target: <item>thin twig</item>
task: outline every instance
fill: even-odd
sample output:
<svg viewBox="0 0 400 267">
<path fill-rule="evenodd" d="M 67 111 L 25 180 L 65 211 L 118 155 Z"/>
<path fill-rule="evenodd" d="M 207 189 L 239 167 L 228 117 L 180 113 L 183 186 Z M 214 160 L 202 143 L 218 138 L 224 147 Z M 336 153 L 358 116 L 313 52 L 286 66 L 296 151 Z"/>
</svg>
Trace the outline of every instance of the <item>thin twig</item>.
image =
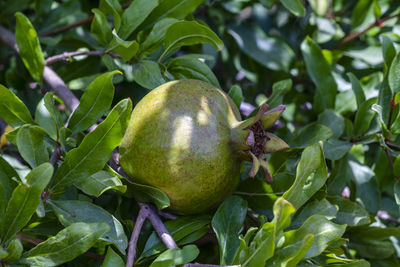
<svg viewBox="0 0 400 267">
<path fill-rule="evenodd" d="M 23 241 L 25 241 L 32 244 L 37 245 L 43 242 L 44 242 L 44 240 L 38 239 L 23 235 L 19 234 L 17 234 L 17 238 Z M 99 260 L 104 260 L 104 257 L 100 255 L 90 252 L 86 252 L 82 254 L 85 255 L 85 256 Z"/>
<path fill-rule="evenodd" d="M 392 158 L 391 155 L 390 151 L 386 148 L 383 148 L 383 150 L 384 150 L 389 161 L 392 167 L 394 168 L 394 163 Z"/>
<path fill-rule="evenodd" d="M 128 253 L 127 258 L 126 267 L 132 267 L 134 263 L 134 261 L 136 257 L 136 247 L 137 243 L 143 224 L 148 217 L 149 215 L 149 210 L 141 207 L 137 218 L 135 224 L 128 247 Z"/>
<path fill-rule="evenodd" d="M 171 220 L 175 220 L 179 217 L 177 216 L 176 216 L 170 213 L 164 211 L 158 210 L 157 211 L 158 215 L 166 219 Z"/>
<path fill-rule="evenodd" d="M 400 146 L 389 142 L 389 141 L 384 142 L 386 143 L 386 145 L 392 149 L 399 151 L 400 151 Z"/>
<path fill-rule="evenodd" d="M 45 62 L 46 65 L 50 65 L 55 62 L 64 60 L 64 61 L 69 59 L 75 56 L 85 55 L 90 56 L 102 56 L 107 54 L 113 57 L 117 58 L 121 58 L 121 56 L 117 54 L 104 51 L 77 51 L 75 52 L 65 52 L 62 54 L 53 56 L 46 59 Z"/>
<path fill-rule="evenodd" d="M 362 35 L 368 31 L 375 27 L 383 27 L 383 23 L 386 21 L 400 16 L 400 12 L 399 14 L 397 14 L 385 17 L 381 19 L 378 19 L 373 23 L 364 29 L 359 32 L 351 33 L 346 36 L 339 44 L 334 47 L 334 49 L 338 49 Z"/>
</svg>

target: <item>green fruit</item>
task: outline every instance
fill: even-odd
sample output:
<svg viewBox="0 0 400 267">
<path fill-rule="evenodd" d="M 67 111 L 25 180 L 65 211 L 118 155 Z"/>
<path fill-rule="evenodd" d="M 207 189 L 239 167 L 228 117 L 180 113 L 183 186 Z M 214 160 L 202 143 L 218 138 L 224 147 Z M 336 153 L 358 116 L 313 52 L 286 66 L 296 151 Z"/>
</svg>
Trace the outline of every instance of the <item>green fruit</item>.
<svg viewBox="0 0 400 267">
<path fill-rule="evenodd" d="M 254 146 L 261 141 L 256 139 L 251 126 L 257 123 L 271 126 L 283 111 L 283 105 L 266 113 L 262 110 L 254 117 L 241 122 L 239 111 L 231 99 L 222 91 L 209 84 L 195 80 L 170 81 L 160 86 L 149 93 L 138 103 L 133 112 L 126 132 L 120 147 L 120 163 L 125 172 L 137 182 L 153 186 L 162 190 L 169 196 L 171 203 L 170 209 L 180 213 L 189 214 L 203 212 L 215 206 L 235 190 L 240 178 L 240 168 L 242 160 L 253 160 L 253 177 L 257 171 L 259 166 L 266 167 L 263 156 L 252 153 Z M 269 147 L 270 151 L 263 151 L 267 153 L 288 148 L 284 142 L 275 136 L 267 133 L 262 142 L 263 147 Z"/>
</svg>

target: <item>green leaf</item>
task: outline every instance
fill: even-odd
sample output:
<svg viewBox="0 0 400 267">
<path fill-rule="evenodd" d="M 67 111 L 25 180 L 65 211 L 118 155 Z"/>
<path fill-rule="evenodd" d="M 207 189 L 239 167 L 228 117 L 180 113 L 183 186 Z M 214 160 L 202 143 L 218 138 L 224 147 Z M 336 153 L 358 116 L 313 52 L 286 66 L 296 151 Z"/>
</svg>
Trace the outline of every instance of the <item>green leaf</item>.
<svg viewBox="0 0 400 267">
<path fill-rule="evenodd" d="M 120 37 L 116 34 L 115 29 L 112 32 L 113 37 L 111 41 L 108 45 L 108 50 L 107 48 L 106 52 L 112 52 L 116 53 L 120 55 L 124 61 L 127 61 L 131 59 L 135 56 L 139 48 L 139 44 L 134 40 L 130 41 L 125 41 Z"/>
<path fill-rule="evenodd" d="M 13 191 L 17 185 L 13 178 L 19 180 L 19 177 L 16 171 L 9 164 L 3 157 L 0 157 L 0 185 L 1 189 L 0 196 L 0 214 L 4 214 L 4 211 L 8 202 L 11 197 Z"/>
<path fill-rule="evenodd" d="M 301 17 L 305 16 L 305 9 L 303 5 L 300 0 L 280 0 L 280 1 L 285 7 L 287 9 L 293 14 L 296 16 L 300 16 Z"/>
<path fill-rule="evenodd" d="M 361 0 L 357 2 L 357 4 L 353 10 L 352 17 L 352 29 L 353 29 L 359 26 L 363 22 L 366 17 L 368 13 L 368 11 L 372 4 L 372 0 Z"/>
<path fill-rule="evenodd" d="M 282 266 L 289 267 L 293 267 L 297 265 L 303 258 L 312 245 L 314 240 L 314 235 L 308 234 L 302 239 L 294 243 L 288 245 L 282 248 L 277 250 L 272 258 L 267 262 L 267 266 L 272 267 L 278 267 Z"/>
<path fill-rule="evenodd" d="M 357 111 L 354 122 L 354 136 L 359 136 L 365 133 L 368 129 L 375 114 L 373 110 L 371 110 L 372 105 L 376 104 L 377 98 L 371 98 L 361 104 L 361 105 Z"/>
<path fill-rule="evenodd" d="M 272 93 L 270 97 L 268 99 L 266 103 L 272 108 L 276 107 L 281 104 L 283 103 L 283 97 L 291 90 L 292 86 L 292 80 L 290 79 L 286 79 L 274 83 L 272 87 Z"/>
<path fill-rule="evenodd" d="M 8 243 L 6 247 L 6 252 L 9 254 L 5 257 L 1 259 L 5 262 L 6 262 L 10 263 L 18 261 L 20 259 L 23 252 L 23 247 L 22 242 L 18 239 L 14 239 Z"/>
<path fill-rule="evenodd" d="M 158 6 L 159 2 L 158 0 L 134 0 L 124 12 L 123 12 L 121 20 L 121 25 L 118 31 L 118 35 L 123 39 L 127 39 L 146 18 L 152 11 L 152 10 Z"/>
<path fill-rule="evenodd" d="M 290 147 L 295 148 L 303 148 L 314 144 L 320 141 L 324 141 L 328 139 L 332 136 L 332 132 L 331 129 L 323 125 L 319 124 L 315 122 L 308 125 L 302 128 L 296 133 L 292 136 L 292 138 L 289 143 Z"/>
<path fill-rule="evenodd" d="M 168 28 L 173 24 L 179 21 L 177 19 L 169 17 L 161 20 L 156 23 L 143 43 L 141 43 L 140 48 L 140 53 L 149 54 L 150 54 L 156 51 L 161 47 L 166 34 Z"/>
<path fill-rule="evenodd" d="M 112 37 L 112 31 L 107 19 L 106 15 L 99 9 L 94 8 L 92 11 L 94 13 L 94 17 L 92 22 L 91 25 L 91 32 L 95 40 L 100 44 L 104 46 L 108 44 L 111 41 Z"/>
<path fill-rule="evenodd" d="M 291 227 L 297 228 L 301 226 L 307 219 L 313 215 L 317 215 L 316 214 L 325 216 L 328 220 L 335 218 L 335 215 L 336 217 L 338 211 L 338 207 L 334 205 L 332 205 L 329 201 L 324 198 L 324 199 L 320 200 L 316 199 L 312 201 L 307 203 L 301 210 L 299 210 L 300 213 L 296 214 L 296 215 L 292 222 Z"/>
<path fill-rule="evenodd" d="M 216 87 L 221 88 L 217 78 L 207 64 L 201 62 L 199 58 L 196 58 L 191 55 L 185 55 L 178 57 L 174 58 L 168 63 L 167 70 L 176 80 L 183 79 L 195 79 L 204 81 L 213 85 Z"/>
<path fill-rule="evenodd" d="M 363 88 L 360 82 L 357 78 L 353 73 L 347 73 L 348 76 L 352 85 L 352 89 L 356 98 L 357 104 L 357 106 L 358 110 L 361 106 L 363 102 L 364 103 L 366 99 Z"/>
<path fill-rule="evenodd" d="M 141 60 L 136 63 L 132 65 L 132 74 L 133 78 L 138 84 L 147 89 L 153 89 L 164 83 L 165 83 L 165 79 L 162 77 L 161 72 L 159 66 L 156 62 L 148 60 Z"/>
<path fill-rule="evenodd" d="M 28 123 L 35 124 L 31 116 L 29 111 L 23 102 L 13 93 L 4 86 L 0 84 L 0 110 L 1 118 L 14 128 L 18 128 L 18 127 Z"/>
<path fill-rule="evenodd" d="M 16 139 L 17 147 L 18 145 L 18 150 L 25 161 L 27 161 L 33 169 L 41 164 L 49 161 L 49 155 L 47 149 L 47 145 L 45 139 L 47 135 L 46 131 L 40 127 L 35 125 L 31 125 L 27 124 L 19 128 Z"/>
<path fill-rule="evenodd" d="M 372 213 L 376 213 L 380 208 L 381 196 L 377 180 L 373 171 L 367 166 L 361 164 L 355 161 L 349 161 L 350 173 L 349 172 L 350 177 L 354 182 L 356 186 L 356 196 L 361 199 L 362 202 L 367 210 Z"/>
<path fill-rule="evenodd" d="M 398 53 L 397 53 L 392 62 L 389 69 L 388 78 L 389 85 L 393 93 L 394 91 L 395 93 L 400 91 L 400 52 Z"/>
<path fill-rule="evenodd" d="M 181 249 L 179 248 L 170 249 L 164 252 L 156 258 L 150 266 L 151 267 L 169 267 L 177 265 L 181 265 L 192 261 L 197 258 L 197 257 L 200 252 L 196 246 L 194 245 L 187 245 Z"/>
<path fill-rule="evenodd" d="M 220 205 L 214 216 L 212 220 L 212 226 L 217 238 L 219 244 L 220 252 L 220 265 L 229 265 L 232 261 L 236 251 L 239 246 L 239 241 L 238 236 L 242 227 L 243 222 L 246 216 L 247 210 L 247 202 L 238 196 L 230 196 Z"/>
<path fill-rule="evenodd" d="M 263 66 L 269 69 L 278 71 L 281 70 L 287 72 L 295 55 L 292 49 L 281 39 L 267 35 L 262 29 L 257 26 L 236 25 L 228 27 L 228 32 L 235 40 L 242 51 Z"/>
<path fill-rule="evenodd" d="M 9 240 L 27 224 L 39 205 L 42 193 L 52 177 L 53 171 L 53 166 L 47 162 L 30 171 L 26 178 L 26 183 L 21 183 L 15 188 L 9 201 L 4 215 L 0 223 L 0 239 L 2 244 Z"/>
<path fill-rule="evenodd" d="M 114 18 L 114 27 L 117 31 L 118 30 L 121 24 L 121 19 L 120 15 L 121 15 L 123 11 L 121 6 L 118 0 L 100 0 L 100 3 L 99 8 L 105 15 L 112 14 L 113 14 Z"/>
<path fill-rule="evenodd" d="M 373 104 L 371 107 L 371 110 L 375 112 L 378 116 L 377 116 L 381 127 L 383 136 L 386 138 L 388 138 L 391 134 L 387 127 L 383 117 L 383 110 L 382 106 L 381 106 L 377 104 Z"/>
<path fill-rule="evenodd" d="M 332 74 L 331 68 L 326 60 L 323 55 L 320 48 L 311 38 L 307 37 L 301 44 L 301 49 L 306 65 L 307 71 L 317 88 L 317 93 L 315 97 L 320 101 L 321 110 L 327 108 L 334 109 L 337 90 L 337 86 Z"/>
<path fill-rule="evenodd" d="M 110 247 L 107 250 L 107 252 L 104 260 L 101 266 L 102 267 L 124 267 L 125 265 L 125 264 L 122 258 Z"/>
<path fill-rule="evenodd" d="M 60 200 L 53 200 L 48 204 L 50 204 L 57 217 L 63 226 L 68 226 L 76 222 L 92 223 L 99 222 L 108 223 L 109 229 L 100 239 L 108 243 L 113 243 L 119 250 L 124 255 L 126 247 L 127 249 L 128 241 L 124 231 L 122 224 L 112 215 L 101 207 L 86 201 L 68 200 L 64 201 Z"/>
<path fill-rule="evenodd" d="M 360 256 L 364 258 L 381 260 L 385 259 L 389 257 L 394 253 L 394 249 L 393 245 L 391 241 L 383 240 L 375 240 L 367 239 L 355 238 L 350 240 L 349 246 L 351 249 L 355 249 Z"/>
<path fill-rule="evenodd" d="M 331 129 L 333 138 L 339 138 L 342 134 L 344 130 L 345 125 L 344 124 L 344 118 L 333 110 L 329 109 L 327 109 L 323 111 L 323 112 L 319 114 L 318 119 L 318 123 L 319 123 L 328 127 Z"/>
<path fill-rule="evenodd" d="M 339 225 L 331 222 L 322 215 L 314 215 L 305 221 L 305 222 L 299 229 L 290 231 L 284 233 L 285 241 L 283 246 L 290 245 L 300 242 L 304 239 L 310 234 L 314 235 L 314 240 L 311 247 L 307 252 L 304 257 L 308 259 L 319 255 L 327 248 L 330 243 L 341 238 L 345 231 L 347 225 Z"/>
<path fill-rule="evenodd" d="M 35 120 L 47 133 L 53 140 L 58 140 L 58 129 L 62 127 L 61 122 L 59 111 L 55 107 L 53 101 L 53 93 L 47 93 L 40 101 L 36 108 L 35 116 Z"/>
<path fill-rule="evenodd" d="M 102 123 L 98 125 L 96 129 L 87 135 L 85 137 L 79 147 L 72 150 L 67 154 L 64 161 L 57 170 L 52 186 L 52 190 L 72 184 L 88 177 L 101 170 L 109 159 L 113 151 L 121 142 L 128 124 L 132 108 L 132 104 L 129 98 L 121 101 L 115 106 L 107 117 Z"/>
<path fill-rule="evenodd" d="M 19 53 L 26 67 L 32 76 L 37 82 L 41 81 L 44 69 L 45 62 L 44 58 L 36 31 L 33 26 L 29 20 L 25 15 L 20 12 L 15 13 L 16 21 L 16 31 L 15 35 L 17 44 L 19 49 Z"/>
<path fill-rule="evenodd" d="M 207 43 L 212 45 L 218 50 L 222 50 L 224 45 L 221 39 L 207 26 L 199 23 L 195 21 L 180 21 L 171 25 L 168 29 L 165 36 L 164 43 L 164 50 L 159 58 L 159 62 L 173 50 L 182 46 L 193 45 L 203 43 Z"/>
<path fill-rule="evenodd" d="M 147 19 L 142 23 L 143 27 L 147 27 L 157 21 L 161 21 L 163 19 L 168 17 L 173 18 L 180 20 L 184 19 L 193 12 L 195 11 L 198 6 L 202 4 L 206 0 L 160 0 L 158 5 L 154 8 L 153 12 L 149 15 Z"/>
<path fill-rule="evenodd" d="M 71 130 L 73 134 L 87 129 L 97 122 L 109 109 L 111 105 L 114 95 L 114 87 L 112 81 L 114 74 L 123 74 L 118 71 L 113 71 L 111 72 L 105 73 L 95 78 L 89 85 L 86 89 L 80 100 L 80 104 L 74 111 L 69 121 L 68 126 Z"/>
<path fill-rule="evenodd" d="M 325 158 L 332 160 L 338 160 L 345 156 L 347 152 L 351 149 L 352 145 L 350 142 L 337 139 L 328 139 L 324 144 L 324 150 Z"/>
<path fill-rule="evenodd" d="M 324 185 L 327 178 L 327 172 L 326 165 L 322 148 L 322 144 L 318 143 L 313 145 L 306 148 L 303 152 L 299 163 L 297 167 L 295 183 L 290 187 L 290 189 L 282 196 L 291 203 L 298 209 L 320 189 Z"/>
<path fill-rule="evenodd" d="M 74 184 L 78 188 L 87 194 L 93 196 L 98 197 L 108 190 L 115 190 L 125 194 L 126 190 L 126 186 L 122 184 L 121 180 L 115 176 L 111 175 L 105 171 L 100 171 Z"/>
<path fill-rule="evenodd" d="M 392 62 L 396 55 L 396 50 L 392 41 L 388 36 L 384 35 L 382 35 L 382 49 L 384 60 L 387 70 L 389 69 L 392 63 Z"/>
<path fill-rule="evenodd" d="M 165 225 L 167 229 L 170 233 L 175 241 L 180 245 L 185 244 L 188 237 L 192 234 L 197 232 L 203 229 L 209 230 L 210 217 L 207 215 L 200 215 L 196 216 L 186 216 L 180 217 L 175 220 L 166 221 Z M 153 232 L 147 240 L 142 253 L 136 263 L 138 263 L 145 258 L 156 254 L 166 250 L 166 248 L 162 241 L 159 238 L 156 232 Z"/>
<path fill-rule="evenodd" d="M 82 223 L 75 223 L 57 233 L 57 235 L 46 240 L 27 252 L 23 254 L 23 258 L 20 262 L 34 266 L 57 266 L 65 262 L 67 262 L 86 252 L 89 248 L 93 246 L 102 235 L 110 229 L 106 223 L 94 223 L 90 224 Z"/>
<path fill-rule="evenodd" d="M 392 101 L 393 93 L 389 85 L 389 84 L 388 80 L 387 75 L 382 82 L 379 87 L 379 92 L 377 104 L 381 106 L 383 110 L 382 114 L 384 122 L 388 122 L 389 121 L 389 117 L 390 111 L 392 108 Z"/>
<path fill-rule="evenodd" d="M 394 170 L 394 175 L 398 178 L 400 178 L 400 155 L 398 157 L 397 155 L 395 162 L 394 160 L 393 172 Z M 1 168 L 0 171 L 1 173 Z"/>
<path fill-rule="evenodd" d="M 243 100 L 243 93 L 241 87 L 239 85 L 235 84 L 230 89 L 228 93 L 228 95 L 233 101 L 237 107 L 239 109 L 240 109 L 240 105 Z"/>
<path fill-rule="evenodd" d="M 328 199 L 330 203 L 339 207 L 339 210 L 334 221 L 339 224 L 346 224 L 349 226 L 358 226 L 365 225 L 371 223 L 370 217 L 368 212 L 358 204 L 348 199 L 337 196 L 329 196 Z"/>
<path fill-rule="evenodd" d="M 308 1 L 310 5 L 313 10 L 317 15 L 322 17 L 325 16 L 325 15 L 329 9 L 330 4 L 329 0 L 310 0 Z"/>
<path fill-rule="evenodd" d="M 269 258 L 273 256 L 274 251 L 275 247 L 275 242 L 274 223 L 265 223 L 261 228 L 256 234 L 252 241 L 249 245 L 249 247 L 244 255 L 241 266 L 248 267 L 265 266 L 265 263 Z"/>
</svg>

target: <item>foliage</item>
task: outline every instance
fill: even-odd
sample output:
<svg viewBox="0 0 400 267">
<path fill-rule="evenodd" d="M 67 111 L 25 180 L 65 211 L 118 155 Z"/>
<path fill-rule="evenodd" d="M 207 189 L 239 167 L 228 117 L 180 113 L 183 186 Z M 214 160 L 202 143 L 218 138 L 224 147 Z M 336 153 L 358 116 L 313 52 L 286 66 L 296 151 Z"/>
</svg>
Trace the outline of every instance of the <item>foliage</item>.
<svg viewBox="0 0 400 267">
<path fill-rule="evenodd" d="M 194 262 L 225 265 L 258 266 L 399 266 L 400 207 L 400 101 L 399 2 L 394 0 L 306 0 L 144 0 L 124 1 L 114 0 L 16 1 L 8 0 L 0 2 L 0 206 L 0 264 L 46 266 L 122 266 L 126 263 L 128 240 L 135 224 L 132 218 L 138 215 L 138 202 L 152 202 L 160 209 L 168 208 L 169 200 L 165 193 L 153 187 L 137 184 L 121 176 L 112 159 L 123 137 L 133 106 L 148 92 L 164 82 L 175 79 L 199 79 L 226 90 L 246 117 L 266 102 L 271 109 L 283 104 L 287 108 L 272 129 L 292 147 L 289 151 L 266 154 L 273 183 L 265 182 L 260 172 L 254 179 L 248 177 L 251 166 L 244 164 L 241 183 L 234 194 L 209 213 L 162 220 L 180 248 L 167 249 L 148 223 L 140 231 L 135 264 L 139 266 L 171 266 Z M 61 94 L 62 82 L 80 99 L 80 104 Z M 56 86 L 48 78 L 52 68 L 61 79 Z M 18 53 L 14 50 L 8 30 L 15 34 Z"/>
</svg>

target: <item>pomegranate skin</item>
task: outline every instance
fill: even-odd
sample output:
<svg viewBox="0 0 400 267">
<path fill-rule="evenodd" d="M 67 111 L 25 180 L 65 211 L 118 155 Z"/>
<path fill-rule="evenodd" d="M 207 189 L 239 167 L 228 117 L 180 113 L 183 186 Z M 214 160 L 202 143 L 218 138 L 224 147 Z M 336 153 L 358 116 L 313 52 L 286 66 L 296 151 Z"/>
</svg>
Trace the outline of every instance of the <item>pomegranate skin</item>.
<svg viewBox="0 0 400 267">
<path fill-rule="evenodd" d="M 207 83 L 195 80 L 182 80 L 169 82 L 158 87 L 145 96 L 137 105 L 132 114 L 127 131 L 120 146 L 120 163 L 125 172 L 136 182 L 153 186 L 159 188 L 167 194 L 171 202 L 170 209 L 178 213 L 189 214 L 205 212 L 219 203 L 235 190 L 240 178 L 240 168 L 242 160 L 238 155 L 234 142 L 235 132 L 233 125 L 240 121 L 240 114 L 233 102 L 224 92 Z"/>
</svg>

